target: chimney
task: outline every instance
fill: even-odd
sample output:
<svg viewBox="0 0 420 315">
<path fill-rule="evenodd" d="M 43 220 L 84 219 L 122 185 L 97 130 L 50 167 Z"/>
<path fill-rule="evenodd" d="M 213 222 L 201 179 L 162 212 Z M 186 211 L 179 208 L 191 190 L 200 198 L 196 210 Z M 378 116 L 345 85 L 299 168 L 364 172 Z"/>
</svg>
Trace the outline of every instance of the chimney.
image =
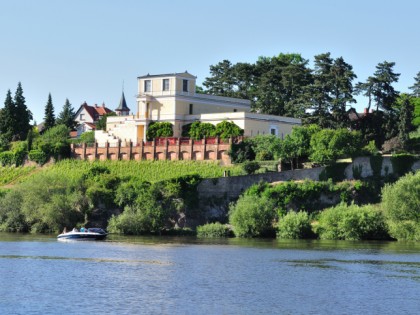
<svg viewBox="0 0 420 315">
<path fill-rule="evenodd" d="M 104 109 L 105 107 L 105 103 L 103 101 L 102 106 Z"/>
<path fill-rule="evenodd" d="M 93 105 L 96 107 L 94 108 L 98 108 L 98 105 L 97 104 Z"/>
<path fill-rule="evenodd" d="M 364 116 L 367 116 L 368 114 L 368 108 L 364 108 Z"/>
</svg>

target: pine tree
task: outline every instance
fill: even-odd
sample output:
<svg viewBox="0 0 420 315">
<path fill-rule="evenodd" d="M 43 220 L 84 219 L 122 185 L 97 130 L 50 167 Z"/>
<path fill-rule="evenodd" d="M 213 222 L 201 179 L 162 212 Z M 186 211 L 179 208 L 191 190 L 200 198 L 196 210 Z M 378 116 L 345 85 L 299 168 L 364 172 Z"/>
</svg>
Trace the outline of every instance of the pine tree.
<svg viewBox="0 0 420 315">
<path fill-rule="evenodd" d="M 19 82 L 15 93 L 14 100 L 14 116 L 16 120 L 14 128 L 14 137 L 13 135 L 14 140 L 25 140 L 28 132 L 31 127 L 30 122 L 32 119 L 32 115 L 31 111 L 27 107 L 25 102 L 25 98 L 23 95 L 23 91 L 22 87 L 21 82 Z"/>
<path fill-rule="evenodd" d="M 51 93 L 49 93 L 48 99 L 47 103 L 45 107 L 44 122 L 44 130 L 47 130 L 55 126 L 55 120 L 54 109 L 51 96 Z"/>
<path fill-rule="evenodd" d="M 66 100 L 61 113 L 57 116 L 56 124 L 63 124 L 67 126 L 68 128 L 72 129 L 74 128 L 76 123 L 75 123 L 74 119 L 75 113 L 73 108 L 71 104 L 67 98 Z"/>
<path fill-rule="evenodd" d="M 11 95 L 11 91 L 8 90 L 4 104 L 4 108 L 0 112 L 0 132 L 3 144 L 12 141 L 15 131 L 16 121 L 15 106 Z"/>
<path fill-rule="evenodd" d="M 409 87 L 413 92 L 412 91 L 412 95 L 419 98 L 420 96 L 420 72 L 418 72 L 415 78 L 414 77 L 415 82 L 413 86 Z"/>
</svg>

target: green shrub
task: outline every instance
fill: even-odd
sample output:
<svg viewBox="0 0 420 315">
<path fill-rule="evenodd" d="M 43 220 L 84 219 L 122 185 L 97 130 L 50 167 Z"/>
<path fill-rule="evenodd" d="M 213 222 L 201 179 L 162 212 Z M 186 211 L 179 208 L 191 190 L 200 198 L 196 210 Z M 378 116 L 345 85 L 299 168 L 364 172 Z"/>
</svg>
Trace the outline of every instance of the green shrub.
<svg viewBox="0 0 420 315">
<path fill-rule="evenodd" d="M 13 152 L 9 151 L 5 151 L 0 153 L 0 164 L 3 166 L 9 166 L 14 164 L 14 159 L 15 157 Z"/>
<path fill-rule="evenodd" d="M 233 122 L 229 122 L 225 120 L 216 125 L 216 127 L 215 134 L 221 138 L 222 139 L 226 139 L 231 137 L 235 137 L 243 135 L 244 131 L 243 129 L 242 129 Z"/>
<path fill-rule="evenodd" d="M 200 237 L 212 238 L 213 237 L 229 237 L 231 233 L 229 227 L 225 225 L 218 222 L 207 224 L 200 226 L 197 227 L 197 236 Z"/>
<path fill-rule="evenodd" d="M 387 227 L 385 222 L 385 218 L 380 210 L 376 207 L 371 205 L 359 206 L 353 204 L 349 206 L 343 203 L 336 206 L 325 210 L 321 212 L 318 218 L 318 224 L 314 225 L 314 229 L 321 239 L 344 240 L 360 240 L 383 239 L 387 239 Z"/>
<path fill-rule="evenodd" d="M 79 139 L 81 143 L 91 144 L 95 143 L 95 136 L 94 131 L 89 131 L 91 132 L 85 132 L 81 134 Z"/>
<path fill-rule="evenodd" d="M 309 217 L 308 213 L 303 211 L 297 212 L 291 211 L 284 216 L 279 219 L 277 230 L 277 237 L 283 239 L 300 239 L 309 238 L 313 236 Z"/>
<path fill-rule="evenodd" d="M 390 234 L 393 237 L 399 240 L 420 240 L 419 236 L 420 226 L 420 172 L 413 174 L 407 174 L 392 185 L 386 185 L 382 190 L 382 207 L 388 221 Z"/>
<path fill-rule="evenodd" d="M 46 153 L 40 150 L 31 150 L 28 154 L 29 160 L 33 161 L 40 165 L 46 164 L 45 163 L 48 161 L 48 157 Z"/>
<path fill-rule="evenodd" d="M 247 237 L 266 236 L 273 232 L 273 221 L 276 217 L 276 213 L 273 201 L 266 198 L 261 198 L 257 196 L 249 195 L 243 195 L 238 199 L 237 203 L 230 206 L 229 221 L 234 227 L 234 234 L 239 237 Z"/>
<path fill-rule="evenodd" d="M 189 130 L 189 137 L 190 137 L 194 139 L 202 139 L 205 137 L 214 137 L 216 134 L 216 128 L 213 124 L 209 123 L 202 123 L 198 121 L 193 123 L 192 123 Z"/>
<path fill-rule="evenodd" d="M 156 138 L 163 137 L 172 137 L 173 135 L 173 126 L 171 123 L 167 122 L 151 122 L 148 126 L 146 134 L 146 138 L 150 141 Z"/>
<path fill-rule="evenodd" d="M 232 144 L 228 152 L 229 157 L 230 156 L 232 163 L 242 163 L 246 161 L 251 161 L 255 159 L 256 155 L 253 148 L 252 143 L 247 139 L 237 144 L 235 143 Z"/>
<path fill-rule="evenodd" d="M 243 164 L 243 168 L 246 173 L 249 174 L 254 174 L 260 167 L 259 163 L 254 161 L 248 161 Z"/>
</svg>

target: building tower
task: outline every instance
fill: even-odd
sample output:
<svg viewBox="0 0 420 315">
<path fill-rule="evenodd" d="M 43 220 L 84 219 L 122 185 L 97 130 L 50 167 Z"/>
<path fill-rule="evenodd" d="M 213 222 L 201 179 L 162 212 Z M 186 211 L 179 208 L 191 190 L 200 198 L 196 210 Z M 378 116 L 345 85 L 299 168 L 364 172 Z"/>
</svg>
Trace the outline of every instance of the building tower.
<svg viewBox="0 0 420 315">
<path fill-rule="evenodd" d="M 122 92 L 121 100 L 120 101 L 119 105 L 115 110 L 117 116 L 128 116 L 130 111 L 130 110 L 127 106 L 124 94 L 124 92 Z"/>
</svg>

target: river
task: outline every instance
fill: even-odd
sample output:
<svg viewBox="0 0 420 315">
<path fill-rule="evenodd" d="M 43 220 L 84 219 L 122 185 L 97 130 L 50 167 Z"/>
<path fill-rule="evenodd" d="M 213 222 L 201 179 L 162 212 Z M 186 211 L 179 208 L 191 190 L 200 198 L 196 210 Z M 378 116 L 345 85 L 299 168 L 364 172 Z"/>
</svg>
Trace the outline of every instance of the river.
<svg viewBox="0 0 420 315">
<path fill-rule="evenodd" d="M 0 314 L 229 314 L 420 314 L 420 244 L 393 242 L 298 241 L 224 239 L 220 240 L 200 240 L 195 238 L 137 237 L 110 236 L 107 241 L 87 242 L 58 242 L 54 236 L 0 233 Z"/>
</svg>

